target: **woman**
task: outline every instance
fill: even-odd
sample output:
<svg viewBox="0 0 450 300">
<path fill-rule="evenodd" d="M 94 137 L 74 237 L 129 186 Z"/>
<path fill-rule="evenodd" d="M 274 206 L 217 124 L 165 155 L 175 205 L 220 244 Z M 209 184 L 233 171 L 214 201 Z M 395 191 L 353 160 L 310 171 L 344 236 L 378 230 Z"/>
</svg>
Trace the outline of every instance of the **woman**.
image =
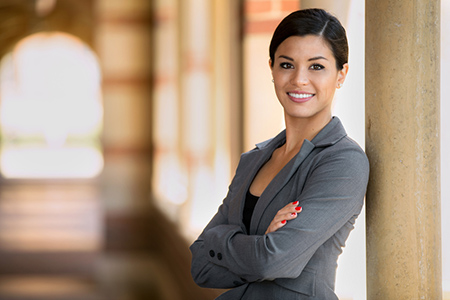
<svg viewBox="0 0 450 300">
<path fill-rule="evenodd" d="M 242 155 L 227 195 L 218 211 L 199 237 L 190 247 L 192 254 L 192 274 L 196 283 L 202 287 L 231 289 L 216 299 L 338 299 L 334 292 L 335 278 L 338 257 L 362 207 L 368 179 L 369 167 L 366 156 L 359 146 L 347 136 L 341 123 L 337 117 L 332 117 L 332 102 L 335 92 L 344 82 L 348 69 L 348 48 L 345 30 L 335 17 L 320 9 L 299 10 L 286 17 L 275 30 L 270 46 L 270 66 L 277 97 L 284 110 L 286 129 L 272 139 L 259 144 L 252 150 Z"/>
</svg>

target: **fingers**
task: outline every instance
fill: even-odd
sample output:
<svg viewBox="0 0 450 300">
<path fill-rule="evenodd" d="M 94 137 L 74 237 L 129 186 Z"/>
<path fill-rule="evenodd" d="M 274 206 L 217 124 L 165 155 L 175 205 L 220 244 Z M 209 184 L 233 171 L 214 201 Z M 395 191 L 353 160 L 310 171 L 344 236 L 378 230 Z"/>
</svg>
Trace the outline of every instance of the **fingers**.
<svg viewBox="0 0 450 300">
<path fill-rule="evenodd" d="M 301 207 L 295 207 L 293 212 L 291 208 L 288 212 L 277 215 L 274 219 L 275 221 L 279 221 L 283 226 L 287 223 L 287 221 L 294 219 L 298 216 L 298 213 L 300 213 L 302 209 Z"/>
<path fill-rule="evenodd" d="M 295 219 L 302 210 L 302 209 L 303 208 L 298 206 L 299 202 L 295 200 L 295 202 L 290 203 L 280 210 L 278 212 L 267 229 L 266 234 L 277 230 L 286 225 L 288 221 Z"/>
<path fill-rule="evenodd" d="M 298 213 L 300 213 L 302 209 L 302 207 L 298 206 L 299 202 L 298 201 L 294 201 L 296 202 L 290 203 L 280 210 L 275 217 L 274 220 L 276 219 L 281 221 L 284 220 L 290 220 L 296 218 Z"/>
<path fill-rule="evenodd" d="M 284 226 L 287 222 L 287 220 L 284 220 L 280 221 L 272 221 L 265 233 L 266 234 L 271 233 L 269 232 L 274 232 Z"/>
</svg>

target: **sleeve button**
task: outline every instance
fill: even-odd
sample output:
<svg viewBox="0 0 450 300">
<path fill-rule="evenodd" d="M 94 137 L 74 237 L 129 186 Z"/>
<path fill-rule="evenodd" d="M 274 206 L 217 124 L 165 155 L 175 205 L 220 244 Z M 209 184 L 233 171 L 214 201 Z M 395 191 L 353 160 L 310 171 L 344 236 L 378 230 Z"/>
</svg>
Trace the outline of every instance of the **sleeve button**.
<svg viewBox="0 0 450 300">
<path fill-rule="evenodd" d="M 215 252 L 212 250 L 210 250 L 209 253 L 210 256 L 213 257 L 215 256 Z"/>
<path fill-rule="evenodd" d="M 217 255 L 218 260 L 222 260 L 222 255 L 223 254 L 219 253 Z"/>
</svg>

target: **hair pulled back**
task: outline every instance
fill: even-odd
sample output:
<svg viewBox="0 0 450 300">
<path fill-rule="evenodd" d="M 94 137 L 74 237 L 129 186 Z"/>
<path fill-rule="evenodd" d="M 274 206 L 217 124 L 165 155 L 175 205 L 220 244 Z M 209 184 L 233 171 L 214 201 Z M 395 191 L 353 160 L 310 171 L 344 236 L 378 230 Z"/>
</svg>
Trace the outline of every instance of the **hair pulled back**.
<svg viewBox="0 0 450 300">
<path fill-rule="evenodd" d="M 274 33 L 270 44 L 269 51 L 270 58 L 273 66 L 275 53 L 280 44 L 286 39 L 291 36 L 299 36 L 314 35 L 323 37 L 330 47 L 336 60 L 336 69 L 341 70 L 344 64 L 348 62 L 348 43 L 345 30 L 338 19 L 329 13 L 322 9 L 306 9 L 296 11 L 290 14 L 283 19 L 277 27 Z"/>
</svg>

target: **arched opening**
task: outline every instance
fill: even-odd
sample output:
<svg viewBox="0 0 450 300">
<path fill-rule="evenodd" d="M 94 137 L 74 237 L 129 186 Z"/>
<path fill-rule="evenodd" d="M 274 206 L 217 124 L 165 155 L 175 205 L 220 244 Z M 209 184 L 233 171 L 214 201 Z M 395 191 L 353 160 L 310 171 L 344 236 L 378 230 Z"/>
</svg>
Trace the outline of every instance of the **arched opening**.
<svg viewBox="0 0 450 300">
<path fill-rule="evenodd" d="M 6 54 L 0 62 L 0 129 L 1 137 L 0 172 L 4 178 L 92 178 L 99 174 L 103 167 L 103 159 L 100 142 L 100 135 L 102 127 L 103 109 L 101 100 L 100 69 L 96 56 L 90 48 L 76 37 L 60 32 L 38 33 L 21 40 L 10 53 Z"/>
</svg>

